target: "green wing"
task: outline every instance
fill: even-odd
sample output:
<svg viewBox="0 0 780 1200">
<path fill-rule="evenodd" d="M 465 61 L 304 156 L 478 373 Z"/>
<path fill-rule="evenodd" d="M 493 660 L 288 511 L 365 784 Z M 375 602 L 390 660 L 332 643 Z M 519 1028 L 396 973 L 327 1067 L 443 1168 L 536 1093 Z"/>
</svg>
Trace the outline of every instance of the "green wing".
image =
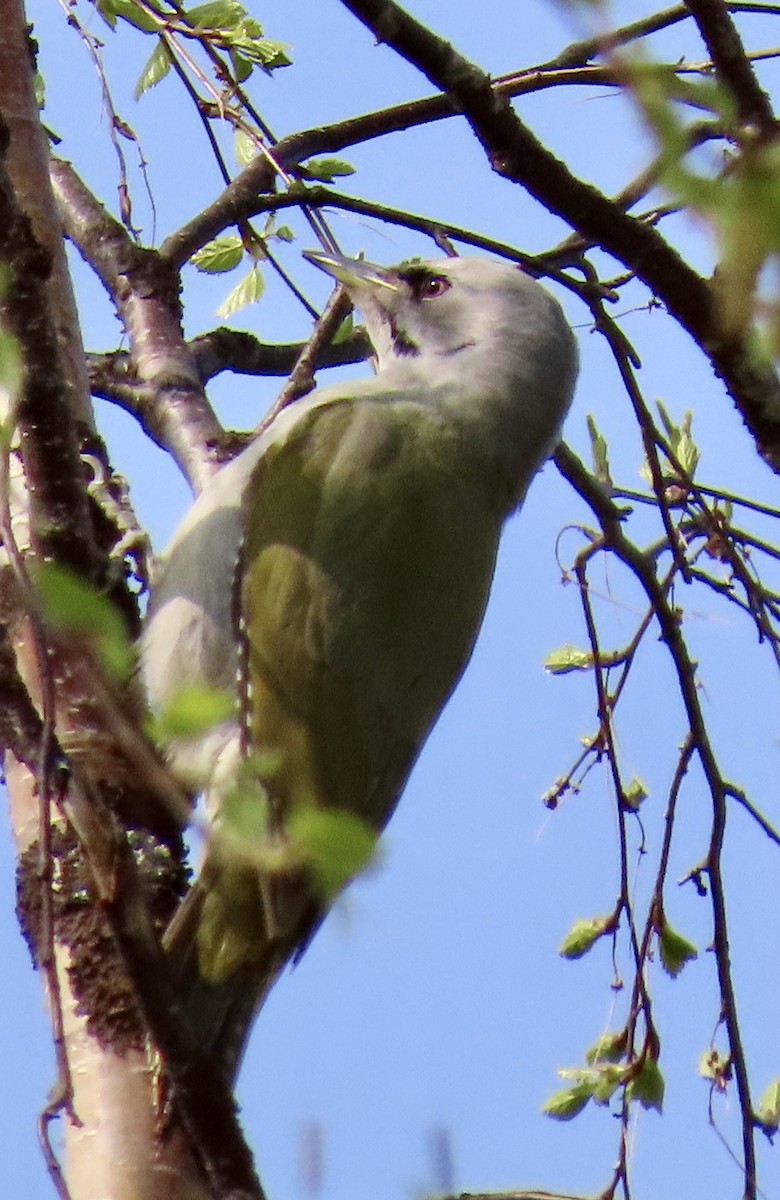
<svg viewBox="0 0 780 1200">
<path fill-rule="evenodd" d="M 426 736 L 467 662 L 480 624 L 492 575 L 501 518 L 491 499 L 491 481 L 468 464 L 474 459 L 453 428 L 424 407 L 391 396 L 332 400 L 311 410 L 261 456 L 245 495 L 242 587 L 239 600 L 246 652 L 246 748 L 274 766 L 263 771 L 263 789 L 269 801 L 271 843 L 288 814 L 306 806 L 347 811 L 380 831 L 390 816 Z M 287 959 L 306 944 L 327 905 L 307 871 L 281 857 L 275 870 L 259 869 L 222 856 L 212 848 L 186 921 L 195 924 L 204 1006 L 220 1038 L 235 1025 L 230 1016 L 237 1001 L 231 978 L 240 967 L 248 971 L 252 996 L 261 996 Z M 175 944 L 188 945 L 184 915 Z"/>
<path fill-rule="evenodd" d="M 493 571 L 500 521 L 487 503 L 487 483 L 469 474 L 457 435 L 422 405 L 364 397 L 331 402 L 310 412 L 283 444 L 268 448 L 247 491 L 242 606 L 252 683 L 248 717 L 249 748 L 274 752 L 282 766 L 273 781 L 274 798 L 284 807 L 307 803 L 348 810 L 380 829 L 386 822 L 427 733 L 465 666 L 479 627 Z"/>
</svg>

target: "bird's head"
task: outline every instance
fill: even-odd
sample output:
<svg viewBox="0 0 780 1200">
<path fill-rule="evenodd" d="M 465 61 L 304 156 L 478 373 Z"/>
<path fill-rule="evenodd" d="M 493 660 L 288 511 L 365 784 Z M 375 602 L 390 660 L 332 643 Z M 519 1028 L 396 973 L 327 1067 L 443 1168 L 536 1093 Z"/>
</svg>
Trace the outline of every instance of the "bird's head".
<svg viewBox="0 0 780 1200">
<path fill-rule="evenodd" d="M 362 314 L 377 356 L 378 381 L 393 394 L 436 406 L 468 437 L 487 470 L 506 481 L 511 504 L 518 503 L 535 471 L 554 448 L 572 397 L 578 362 L 575 339 L 556 300 L 530 276 L 507 262 L 470 257 L 426 261 L 411 260 L 390 268 L 328 254 L 308 253 L 305 257 L 342 282 Z"/>
<path fill-rule="evenodd" d="M 490 259 L 466 257 L 426 261 L 414 259 L 389 268 L 327 253 L 306 252 L 307 259 L 340 281 L 361 312 L 376 353 L 378 370 L 404 374 L 424 374 L 429 386 L 453 377 L 465 383 L 471 374 L 484 390 L 487 374 L 499 380 L 505 371 L 512 379 L 533 363 L 544 363 L 544 369 L 560 375 L 562 390 L 567 373 L 572 379 L 577 366 L 573 338 L 556 301 L 535 280 L 511 264 Z"/>
</svg>

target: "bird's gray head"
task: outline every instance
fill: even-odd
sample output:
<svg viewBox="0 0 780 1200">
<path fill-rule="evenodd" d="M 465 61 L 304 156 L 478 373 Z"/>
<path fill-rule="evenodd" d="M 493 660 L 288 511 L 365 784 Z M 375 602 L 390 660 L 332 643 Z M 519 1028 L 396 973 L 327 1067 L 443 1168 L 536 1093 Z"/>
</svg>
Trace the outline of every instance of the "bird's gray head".
<svg viewBox="0 0 780 1200">
<path fill-rule="evenodd" d="M 508 262 L 473 257 L 407 261 L 391 269 L 333 255 L 307 252 L 309 260 L 341 281 L 361 312 L 376 353 L 379 373 L 388 384 L 448 397 L 464 411 L 471 410 L 486 427 L 493 413 L 493 434 L 526 445 L 530 459 L 532 448 L 538 448 L 539 463 L 552 449 L 570 402 L 577 371 L 576 342 L 556 300 L 532 278 Z"/>
<path fill-rule="evenodd" d="M 398 362 L 411 368 L 424 365 L 414 360 L 423 359 L 428 373 L 434 360 L 454 359 L 453 370 L 461 374 L 471 351 L 503 345 L 512 350 L 521 342 L 536 343 L 542 354 L 561 342 L 569 352 L 563 357 L 572 360 L 573 340 L 556 301 L 533 279 L 508 262 L 470 257 L 424 261 L 415 258 L 390 268 L 321 252 L 306 252 L 304 257 L 342 282 L 364 318 L 377 357 L 379 369 L 384 371 Z"/>
</svg>

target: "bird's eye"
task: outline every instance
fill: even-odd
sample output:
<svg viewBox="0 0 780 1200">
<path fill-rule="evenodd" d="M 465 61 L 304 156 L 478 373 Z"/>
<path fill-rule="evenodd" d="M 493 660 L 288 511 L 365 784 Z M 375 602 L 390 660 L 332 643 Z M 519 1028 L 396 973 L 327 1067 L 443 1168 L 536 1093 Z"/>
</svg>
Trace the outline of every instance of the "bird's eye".
<svg viewBox="0 0 780 1200">
<path fill-rule="evenodd" d="M 418 302 L 439 297 L 451 288 L 450 280 L 443 275 L 434 274 L 426 269 L 417 267 L 413 267 L 407 271 L 401 273 L 401 277 L 407 284 L 414 300 Z"/>
<path fill-rule="evenodd" d="M 419 294 L 421 299 L 427 299 L 439 297 L 449 290 L 451 284 L 444 276 L 430 276 L 424 282 Z"/>
</svg>

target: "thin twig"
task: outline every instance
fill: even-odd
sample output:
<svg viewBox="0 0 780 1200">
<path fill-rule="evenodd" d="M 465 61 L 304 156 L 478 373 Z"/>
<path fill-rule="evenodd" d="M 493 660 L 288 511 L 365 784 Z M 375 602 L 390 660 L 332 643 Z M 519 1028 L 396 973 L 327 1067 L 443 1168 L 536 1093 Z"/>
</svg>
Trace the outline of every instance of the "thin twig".
<svg viewBox="0 0 780 1200">
<path fill-rule="evenodd" d="M 701 709 L 695 668 L 682 635 L 676 614 L 666 598 L 650 562 L 625 536 L 613 514 L 614 506 L 606 505 L 603 494 L 570 450 L 560 447 L 555 457 L 557 467 L 581 495 L 590 503 L 600 520 L 604 536 L 604 544 L 616 554 L 634 574 L 655 611 L 663 640 L 671 657 L 691 732 L 712 800 L 713 820 L 707 863 L 713 912 L 715 959 L 724 1017 L 740 1107 L 745 1185 L 745 1200 L 755 1200 L 757 1192 L 753 1112 L 746 1058 L 742 1041 L 736 998 L 731 972 L 725 892 L 721 871 L 721 859 L 726 822 L 728 786 L 721 775 Z"/>
<path fill-rule="evenodd" d="M 283 408 L 308 393 L 314 386 L 314 372 L 323 350 L 331 341 L 351 310 L 351 302 L 344 288 L 339 284 L 334 289 L 322 314 L 316 323 L 310 338 L 301 351 L 287 381 L 274 404 L 256 429 L 256 435 L 261 434 Z"/>
</svg>

